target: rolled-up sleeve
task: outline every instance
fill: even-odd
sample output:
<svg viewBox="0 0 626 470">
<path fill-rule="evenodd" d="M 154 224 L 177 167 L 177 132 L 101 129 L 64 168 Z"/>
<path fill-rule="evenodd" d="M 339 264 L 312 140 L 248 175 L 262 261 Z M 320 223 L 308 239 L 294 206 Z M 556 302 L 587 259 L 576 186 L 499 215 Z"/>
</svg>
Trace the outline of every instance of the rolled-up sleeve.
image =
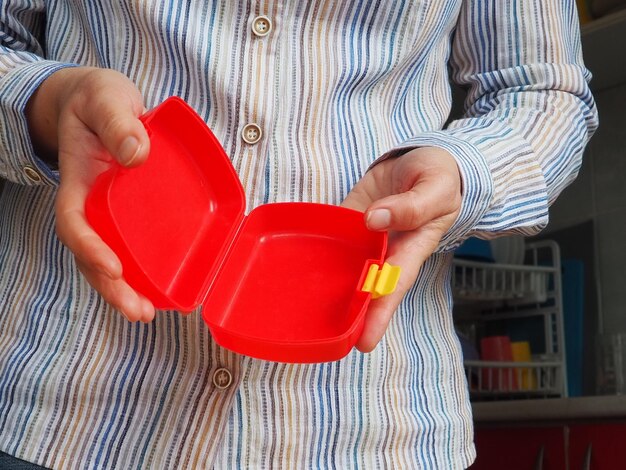
<svg viewBox="0 0 626 470">
<path fill-rule="evenodd" d="M 58 172 L 53 170 L 35 154 L 30 138 L 25 112 L 28 101 L 37 88 L 46 78 L 59 69 L 73 65 L 44 59 L 43 35 L 45 16 L 44 1 L 32 1 L 8 0 L 0 3 L 0 177 L 21 184 L 41 184 L 54 185 L 58 183 Z"/>
<path fill-rule="evenodd" d="M 583 64 L 577 11 L 573 0 L 559 2 L 490 0 L 467 0 L 462 6 L 452 45 L 451 63 L 453 80 L 468 91 L 464 117 L 450 123 L 446 129 L 418 135 L 406 140 L 382 158 L 397 156 L 412 148 L 432 146 L 443 148 L 456 157 L 463 183 L 463 196 L 461 213 L 440 244 L 440 250 L 454 249 L 465 237 L 472 235 L 488 238 L 504 233 L 535 234 L 547 225 L 549 206 L 569 183 L 573 181 L 579 171 L 585 146 L 598 124 L 596 107 L 588 85 L 591 76 Z"/>
</svg>

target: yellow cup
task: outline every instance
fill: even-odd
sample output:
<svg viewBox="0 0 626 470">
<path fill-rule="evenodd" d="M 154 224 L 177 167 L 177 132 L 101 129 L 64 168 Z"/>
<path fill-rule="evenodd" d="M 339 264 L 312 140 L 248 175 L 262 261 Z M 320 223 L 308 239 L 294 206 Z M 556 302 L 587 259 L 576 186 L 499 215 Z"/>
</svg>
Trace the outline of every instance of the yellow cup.
<svg viewBox="0 0 626 470">
<path fill-rule="evenodd" d="M 511 342 L 512 357 L 514 362 L 531 362 L 532 360 L 529 342 L 525 341 Z M 537 388 L 536 379 L 532 369 L 528 368 L 519 368 L 515 370 L 516 376 L 520 377 L 520 390 L 533 390 Z"/>
</svg>

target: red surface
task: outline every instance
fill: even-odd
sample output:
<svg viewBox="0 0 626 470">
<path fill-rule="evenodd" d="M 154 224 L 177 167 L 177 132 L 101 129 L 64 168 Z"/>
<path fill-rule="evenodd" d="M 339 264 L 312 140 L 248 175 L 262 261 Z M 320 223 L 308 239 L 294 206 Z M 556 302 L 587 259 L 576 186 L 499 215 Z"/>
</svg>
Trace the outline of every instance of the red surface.
<svg viewBox="0 0 626 470">
<path fill-rule="evenodd" d="M 570 426 L 569 444 L 570 460 L 570 468 L 583 469 L 587 450 L 591 444 L 590 470 L 613 470 L 626 468 L 626 423 L 598 423 L 596 424 L 574 425 Z"/>
<path fill-rule="evenodd" d="M 151 153 L 145 164 L 133 169 L 125 169 L 117 165 L 97 179 L 85 205 L 88 220 L 103 239 L 120 257 L 127 282 L 153 302 L 157 308 L 191 311 L 204 302 L 204 316 L 217 342 L 234 351 L 265 359 L 289 362 L 318 362 L 338 359 L 348 353 L 362 331 L 363 315 L 371 295 L 359 292 L 363 274 L 372 262 L 382 263 L 386 249 L 386 233 L 367 231 L 361 213 L 336 206 L 307 203 L 285 203 L 260 206 L 244 219 L 245 199 L 240 182 L 221 146 L 203 121 L 180 99 L 170 98 L 142 118 L 151 138 Z"/>
<path fill-rule="evenodd" d="M 519 470 L 536 468 L 537 456 L 542 446 L 544 451 L 543 470 L 588 469 L 593 470 L 614 470 L 626 468 L 626 423 L 597 422 L 586 424 L 558 425 L 547 427 L 484 428 L 477 429 L 475 437 L 477 452 L 476 462 L 470 468 L 474 470 Z M 591 448 L 591 457 L 587 468 L 586 456 L 589 448 Z M 569 466 L 566 468 L 566 448 Z"/>
<path fill-rule="evenodd" d="M 563 426 L 546 427 L 494 428 L 477 429 L 475 437 L 477 456 L 475 463 L 471 466 L 471 470 L 527 470 L 537 468 L 545 470 L 562 470 L 566 469 L 565 448 L 565 434 Z M 544 450 L 542 467 L 535 466 L 542 446 Z"/>
<path fill-rule="evenodd" d="M 87 201 L 86 210 L 89 221 L 122 260 L 125 278 L 137 290 L 153 301 L 157 308 L 190 311 L 197 307 L 203 298 L 209 281 L 215 274 L 221 258 L 242 218 L 245 204 L 244 194 L 236 174 L 225 155 L 219 143 L 198 116 L 192 112 L 179 100 L 169 100 L 142 118 L 151 138 L 151 152 L 145 164 L 133 169 L 125 169 L 117 165 L 97 180 Z"/>
<path fill-rule="evenodd" d="M 343 356 L 349 351 L 361 332 L 364 311 L 370 296 L 359 291 L 362 274 L 371 263 L 366 261 L 372 259 L 380 264 L 385 240 L 380 234 L 366 230 L 361 213 L 334 206 L 300 203 L 282 203 L 259 206 L 249 215 L 222 269 L 203 306 L 204 318 L 224 346 L 255 357 L 302 362 L 330 360 Z"/>
</svg>

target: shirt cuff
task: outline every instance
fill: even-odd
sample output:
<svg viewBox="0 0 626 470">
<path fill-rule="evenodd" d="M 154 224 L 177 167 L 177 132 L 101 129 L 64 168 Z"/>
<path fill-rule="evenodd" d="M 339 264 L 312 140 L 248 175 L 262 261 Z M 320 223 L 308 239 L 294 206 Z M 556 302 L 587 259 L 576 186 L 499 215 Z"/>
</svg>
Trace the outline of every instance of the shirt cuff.
<svg viewBox="0 0 626 470">
<path fill-rule="evenodd" d="M 460 212 L 456 220 L 440 241 L 437 252 L 451 251 L 458 247 L 476 226 L 488 210 L 494 191 L 494 185 L 490 169 L 485 158 L 478 148 L 471 143 L 445 131 L 433 131 L 418 136 L 405 141 L 376 160 L 372 166 L 377 164 L 384 160 L 402 155 L 413 149 L 423 147 L 436 147 L 444 149 L 454 157 L 458 166 L 462 183 L 462 199 Z"/>
<path fill-rule="evenodd" d="M 0 80 L 0 120 L 4 123 L 0 128 L 0 175 L 10 181 L 26 185 L 44 185 L 53 186 L 58 184 L 59 180 L 58 171 L 51 168 L 35 154 L 31 141 L 25 112 L 28 101 L 41 83 L 53 73 L 63 68 L 77 66 L 73 64 L 42 60 L 18 66 L 3 76 Z"/>
</svg>

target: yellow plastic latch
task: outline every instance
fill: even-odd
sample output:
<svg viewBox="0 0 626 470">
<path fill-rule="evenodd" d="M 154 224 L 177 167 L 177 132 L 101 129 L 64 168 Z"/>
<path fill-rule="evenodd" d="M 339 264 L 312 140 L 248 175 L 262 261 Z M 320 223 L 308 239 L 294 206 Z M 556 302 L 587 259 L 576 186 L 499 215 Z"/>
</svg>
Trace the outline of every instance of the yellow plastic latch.
<svg viewBox="0 0 626 470">
<path fill-rule="evenodd" d="M 381 268 L 375 264 L 372 264 L 369 269 L 361 290 L 365 292 L 371 293 L 374 299 L 390 294 L 395 291 L 400 275 L 402 269 L 398 266 L 393 266 L 385 262 Z"/>
</svg>

